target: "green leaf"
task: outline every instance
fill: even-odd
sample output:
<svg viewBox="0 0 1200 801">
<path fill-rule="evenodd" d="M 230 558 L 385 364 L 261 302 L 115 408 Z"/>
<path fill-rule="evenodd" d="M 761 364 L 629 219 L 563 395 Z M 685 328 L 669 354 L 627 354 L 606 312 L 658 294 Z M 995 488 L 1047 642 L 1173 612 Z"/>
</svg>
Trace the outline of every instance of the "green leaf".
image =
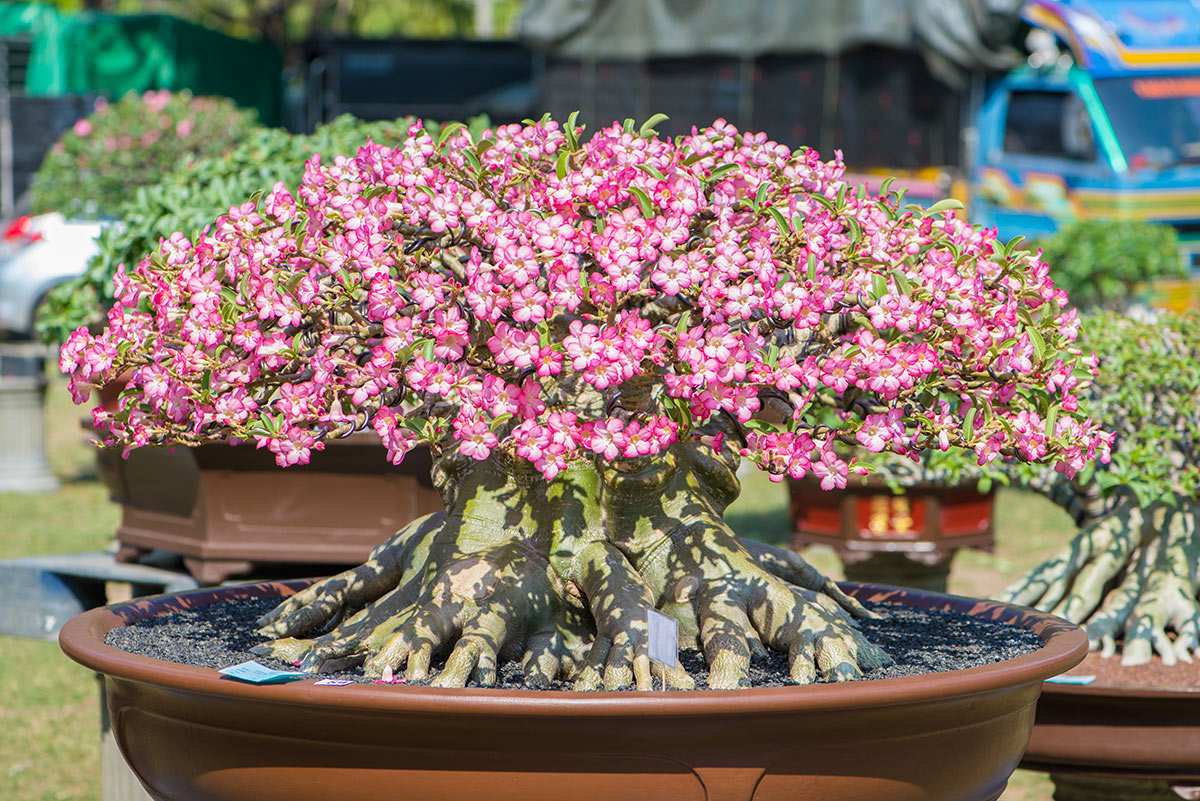
<svg viewBox="0 0 1200 801">
<path fill-rule="evenodd" d="M 1053 438 L 1056 430 L 1056 423 L 1059 410 L 1059 405 L 1052 405 L 1047 413 L 1045 421 L 1045 434 L 1047 438 Z"/>
<path fill-rule="evenodd" d="M 862 230 L 857 220 L 850 216 L 845 216 L 842 221 L 850 228 L 850 243 L 853 248 L 862 238 Z"/>
<path fill-rule="evenodd" d="M 1026 237 L 1018 235 L 1010 240 L 1004 247 L 1004 254 L 1006 259 L 1011 258 L 1025 239 Z"/>
<path fill-rule="evenodd" d="M 564 133 L 567 139 L 569 148 L 574 151 L 579 149 L 579 143 L 575 129 L 577 126 L 577 118 L 580 112 L 575 109 L 568 117 L 564 129 Z"/>
<path fill-rule="evenodd" d="M 900 292 L 906 295 L 911 295 L 912 291 L 911 285 L 901 269 L 897 267 L 891 271 L 891 275 Z"/>
<path fill-rule="evenodd" d="M 650 138 L 657 135 L 657 131 L 654 126 L 669 119 L 667 115 L 661 113 L 657 113 L 650 117 L 639 129 L 639 136 L 642 138 Z"/>
<path fill-rule="evenodd" d="M 681 334 L 689 327 L 690 321 L 690 311 L 684 311 L 680 316 L 676 328 L 677 334 Z"/>
<path fill-rule="evenodd" d="M 653 216 L 653 206 L 649 197 L 640 187 L 629 187 L 629 191 L 636 199 L 641 209 L 642 213 L 645 218 L 649 218 Z"/>
<path fill-rule="evenodd" d="M 814 193 L 808 195 L 808 197 L 826 207 L 831 213 L 838 214 L 838 209 L 837 204 L 832 200 L 819 193 Z"/>
<path fill-rule="evenodd" d="M 734 164 L 726 163 L 714 167 L 707 177 L 707 182 L 712 183 L 739 169 L 738 165 Z"/>
<path fill-rule="evenodd" d="M 877 300 L 887 294 L 888 290 L 888 286 L 885 278 L 879 274 L 874 274 L 873 279 L 873 286 L 874 298 Z"/>
<path fill-rule="evenodd" d="M 973 406 L 969 413 L 964 416 L 962 431 L 964 442 L 969 444 L 974 435 L 974 427 L 975 409 Z"/>
<path fill-rule="evenodd" d="M 809 282 L 815 283 L 817 275 L 815 254 L 810 251 L 807 256 L 807 277 Z"/>
<path fill-rule="evenodd" d="M 782 213 L 776 208 L 772 206 L 768 208 L 768 211 L 775 221 L 781 235 L 787 234 L 790 230 Z"/>
<path fill-rule="evenodd" d="M 623 129 L 625 133 L 633 133 L 635 125 L 635 121 L 631 118 L 626 118 L 623 123 Z"/>
<path fill-rule="evenodd" d="M 1032 325 L 1027 327 L 1026 332 L 1029 336 L 1037 357 L 1040 361 L 1044 361 L 1046 352 L 1046 347 L 1045 342 L 1038 330 Z"/>
<path fill-rule="evenodd" d="M 556 176 L 561 181 L 565 179 L 568 171 L 568 160 L 572 151 L 568 149 L 562 149 L 559 153 L 556 165 Z"/>
<path fill-rule="evenodd" d="M 650 164 L 639 164 L 636 168 L 642 171 L 658 180 L 662 181 L 666 180 L 664 174 Z"/>
<path fill-rule="evenodd" d="M 963 203 L 959 200 L 955 198 L 946 198 L 935 203 L 927 209 L 929 214 L 936 214 L 952 210 L 960 210 L 964 209 Z"/>
<path fill-rule="evenodd" d="M 445 144 L 450 137 L 460 130 L 465 132 L 469 140 L 471 135 L 466 130 L 466 126 L 460 122 L 451 122 L 444 126 L 438 138 L 437 145 L 439 149 Z"/>
<path fill-rule="evenodd" d="M 759 186 L 754 199 L 754 207 L 757 209 L 761 207 L 765 200 L 770 186 L 765 182 L 759 185 Z"/>
</svg>

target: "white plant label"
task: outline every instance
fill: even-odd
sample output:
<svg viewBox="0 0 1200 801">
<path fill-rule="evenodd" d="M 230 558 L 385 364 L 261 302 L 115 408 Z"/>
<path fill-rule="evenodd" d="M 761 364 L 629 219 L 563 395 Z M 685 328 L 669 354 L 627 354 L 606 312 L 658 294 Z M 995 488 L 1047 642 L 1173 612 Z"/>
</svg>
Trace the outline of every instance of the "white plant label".
<svg viewBox="0 0 1200 801">
<path fill-rule="evenodd" d="M 678 663 L 678 624 L 674 618 L 654 610 L 648 610 L 648 638 L 649 656 L 651 660 L 657 661 L 669 667 L 675 667 Z"/>
<path fill-rule="evenodd" d="M 345 686 L 354 684 L 353 680 L 328 678 L 317 681 L 313 684 L 316 686 Z"/>
</svg>

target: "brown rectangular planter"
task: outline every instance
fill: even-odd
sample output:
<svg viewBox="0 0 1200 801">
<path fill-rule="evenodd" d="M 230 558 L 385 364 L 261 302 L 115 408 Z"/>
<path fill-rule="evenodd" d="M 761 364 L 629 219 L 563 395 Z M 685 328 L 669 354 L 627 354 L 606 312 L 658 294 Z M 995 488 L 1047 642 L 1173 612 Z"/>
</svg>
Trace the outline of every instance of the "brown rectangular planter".
<svg viewBox="0 0 1200 801">
<path fill-rule="evenodd" d="M 902 493 L 894 493 L 879 479 L 868 479 L 860 483 L 850 482 L 844 490 L 823 491 L 816 480 L 807 478 L 789 481 L 794 548 L 821 543 L 835 548 L 843 559 L 850 560 L 881 552 L 935 554 L 944 559 L 956 548 L 969 547 L 991 550 L 994 543 L 993 509 L 995 492 L 980 493 L 973 482 L 965 485 L 920 484 L 904 488 Z"/>
<path fill-rule="evenodd" d="M 283 469 L 276 466 L 272 453 L 246 445 L 213 444 L 194 448 L 142 448 L 122 459 L 118 451 L 100 451 L 100 471 L 113 499 L 123 505 L 122 519 L 116 534 L 119 545 L 118 559 L 133 560 L 154 548 L 183 556 L 188 571 L 200 582 L 211 585 L 262 566 L 283 563 L 333 565 L 362 563 L 371 549 L 413 519 L 443 508 L 430 479 L 431 456 L 425 451 L 411 453 L 399 467 L 388 463 L 385 449 L 373 435 L 360 434 L 328 443 L 326 451 L 314 452 L 311 464 Z"/>
</svg>

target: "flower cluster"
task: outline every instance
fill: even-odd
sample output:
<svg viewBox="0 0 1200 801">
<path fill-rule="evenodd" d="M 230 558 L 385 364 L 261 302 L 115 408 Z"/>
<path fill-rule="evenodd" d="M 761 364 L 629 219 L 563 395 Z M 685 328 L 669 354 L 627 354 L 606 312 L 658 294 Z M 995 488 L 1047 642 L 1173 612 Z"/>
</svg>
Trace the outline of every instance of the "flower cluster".
<svg viewBox="0 0 1200 801">
<path fill-rule="evenodd" d="M 63 348 L 60 362 L 80 403 L 95 385 L 132 371 L 119 411 L 94 413 L 109 446 L 253 439 L 285 465 L 304 462 L 327 438 L 371 426 L 397 461 L 420 442 L 438 449 L 452 443 L 479 460 L 497 451 L 528 460 L 551 479 L 572 459 L 654 457 L 675 441 L 712 436 L 715 424 L 738 437 L 742 455 L 777 476 L 818 474 L 826 487 L 843 486 L 850 466 L 836 454 L 839 442 L 915 457 L 922 448 L 973 447 L 981 464 L 999 457 L 1056 462 L 1067 473 L 1108 454 L 1110 437 L 1079 412 L 1075 395 L 1091 374 L 1074 342 L 1079 324 L 1037 257 L 998 245 L 993 231 L 975 229 L 943 208 L 901 207 L 901 195 L 851 187 L 841 164 L 740 131 L 723 121 L 673 141 L 659 140 L 647 126 L 612 125 L 583 142 L 572 118 L 565 127 L 547 119 L 473 135 L 449 125 L 436 140 L 417 124 L 394 144 L 367 143 L 355 156 L 310 160 L 297 193 L 280 185 L 231 210 L 193 240 L 177 233 L 132 270 L 119 272 L 107 331 L 97 337 L 78 329 Z"/>
<path fill-rule="evenodd" d="M 242 141 L 255 127 L 255 112 L 238 108 L 230 99 L 210 97 L 193 97 L 190 93 L 161 90 L 138 94 L 131 92 L 112 104 L 101 97 L 91 115 L 78 121 L 53 146 L 40 167 L 33 183 L 32 202 L 36 213 L 56 211 L 69 218 L 99 219 L 110 216 L 141 187 L 153 184 L 187 158 L 221 155 Z"/>
<path fill-rule="evenodd" d="M 98 331 L 113 300 L 113 277 L 119 264 L 134 265 L 175 231 L 199 231 L 235 203 L 239 203 L 263 188 L 282 181 L 293 190 L 299 185 L 306 159 L 319 152 L 326 157 L 358 150 L 369 138 L 378 141 L 403 137 L 413 119 L 366 122 L 346 114 L 318 127 L 310 134 L 301 135 L 274 128 L 258 128 L 245 135 L 235 147 L 218 155 L 182 161 L 143 191 L 130 193 L 112 213 L 122 224 L 105 227 L 97 239 L 97 252 L 83 274 L 52 289 L 36 320 L 38 335 L 48 343 L 60 344 L 81 324 Z M 481 131 L 486 123 L 480 117 L 471 124 Z"/>
</svg>

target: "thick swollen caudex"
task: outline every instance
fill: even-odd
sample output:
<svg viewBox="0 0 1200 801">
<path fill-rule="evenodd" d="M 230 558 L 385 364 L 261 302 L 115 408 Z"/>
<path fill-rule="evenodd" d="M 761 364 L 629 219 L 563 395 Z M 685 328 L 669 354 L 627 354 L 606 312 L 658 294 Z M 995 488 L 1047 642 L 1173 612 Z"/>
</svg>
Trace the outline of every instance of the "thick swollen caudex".
<svg viewBox="0 0 1200 801">
<path fill-rule="evenodd" d="M 120 272 L 105 332 L 74 331 L 59 358 L 77 401 L 122 372 L 131 377 L 116 411 L 93 413 L 107 446 L 253 440 L 285 466 L 304 462 L 330 438 L 369 427 L 379 435 L 394 462 L 422 443 L 437 455 L 447 513 L 407 528 L 358 569 L 318 584 L 263 622 L 277 653 L 311 665 L 358 658 L 372 673 L 423 675 L 434 652 L 449 654 L 444 682 L 491 681 L 504 658 L 520 658 L 532 683 L 570 675 L 581 686 L 650 686 L 645 618 L 651 607 L 668 611 L 706 652 L 716 686 L 740 686 L 750 657 L 767 647 L 788 651 L 796 680 L 854 676 L 885 659 L 852 626 L 863 610 L 796 557 L 739 543 L 720 517 L 738 487 L 731 468 L 744 459 L 777 476 L 815 474 L 826 488 L 843 487 L 854 465 L 839 454 L 846 443 L 915 458 L 925 448 L 967 447 L 982 463 L 1005 457 L 1057 464 L 1068 475 L 1107 455 L 1110 438 L 1075 403 L 1092 370 L 1073 343 L 1079 324 L 1037 256 L 1005 246 L 941 208 L 903 206 L 901 193 L 872 194 L 847 182 L 843 166 L 718 123 L 686 136 L 660 140 L 650 126 L 612 125 L 583 140 L 579 126 L 545 121 L 488 130 L 478 141 L 461 128 L 446 126 L 437 140 L 416 125 L 401 142 L 372 143 L 327 165 L 313 158 L 295 195 L 281 186 L 234 208 L 193 239 L 177 233 L 139 264 Z M 685 687 L 688 677 L 668 672 L 664 680 Z"/>
<path fill-rule="evenodd" d="M 409 526 L 376 550 L 365 565 L 313 585 L 284 602 L 260 621 L 261 631 L 277 639 L 259 651 L 313 669 L 361 661 L 369 675 L 426 678 L 433 654 L 450 652 L 437 683 L 447 686 L 495 683 L 497 665 L 508 659 L 521 661 L 528 685 L 541 687 L 559 678 L 572 680 L 578 689 L 651 688 L 656 676 L 670 687 L 689 688 L 694 682 L 679 666 L 651 665 L 648 649 L 647 613 L 661 607 L 681 621 L 681 645 L 702 646 L 712 666 L 710 687 L 743 686 L 752 648 L 761 653 L 765 645 L 790 653 L 795 680 L 852 678 L 889 660 L 854 627 L 853 617 L 868 614 L 797 555 L 757 543 L 762 562 L 714 517 L 737 493 L 737 484 L 723 459 L 689 457 L 721 468 L 722 491 L 713 498 L 712 479 L 682 488 L 649 485 L 637 496 L 613 492 L 592 467 L 576 466 L 548 482 L 529 467 L 494 458 L 452 471 L 463 484 L 452 493 L 457 505 Z M 692 564 L 677 557 L 643 560 L 639 570 L 626 543 L 610 540 L 612 504 L 635 504 L 642 515 L 661 516 L 654 503 L 673 509 L 683 491 L 693 505 L 714 511 L 690 521 L 722 526 L 722 532 L 668 530 L 666 553 L 674 539 L 702 557 Z M 332 625 L 331 629 L 311 640 L 295 638 Z"/>
</svg>

